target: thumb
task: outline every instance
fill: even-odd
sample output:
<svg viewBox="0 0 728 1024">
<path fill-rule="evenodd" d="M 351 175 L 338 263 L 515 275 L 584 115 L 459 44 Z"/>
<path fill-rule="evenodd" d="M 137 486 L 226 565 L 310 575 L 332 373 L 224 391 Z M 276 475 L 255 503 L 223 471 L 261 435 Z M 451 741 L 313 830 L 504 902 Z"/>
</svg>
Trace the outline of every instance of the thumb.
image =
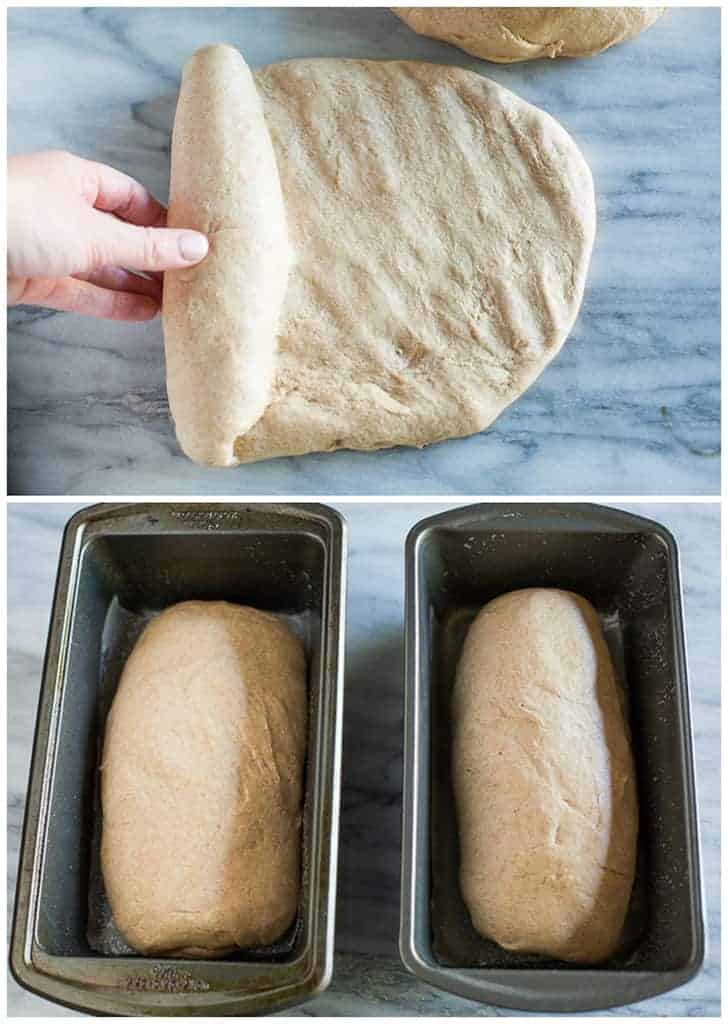
<svg viewBox="0 0 728 1024">
<path fill-rule="evenodd" d="M 90 249 L 90 267 L 81 269 L 93 270 L 105 266 L 120 266 L 137 271 L 162 271 L 188 267 L 201 261 L 208 253 L 208 240 L 204 234 L 193 230 L 135 226 L 108 214 L 93 209 L 90 213 L 91 221 L 87 237 Z"/>
</svg>

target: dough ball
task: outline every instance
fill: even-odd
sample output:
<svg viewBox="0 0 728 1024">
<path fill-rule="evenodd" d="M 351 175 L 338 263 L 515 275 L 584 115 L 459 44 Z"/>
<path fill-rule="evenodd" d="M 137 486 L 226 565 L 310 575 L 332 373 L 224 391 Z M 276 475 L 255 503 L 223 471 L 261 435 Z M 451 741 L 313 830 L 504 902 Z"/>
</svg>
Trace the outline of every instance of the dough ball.
<svg viewBox="0 0 728 1024">
<path fill-rule="evenodd" d="M 419 34 L 454 44 L 469 54 L 495 62 L 508 63 L 543 58 L 593 56 L 616 44 L 635 37 L 655 22 L 667 8 L 623 7 L 480 7 L 432 8 L 393 8 L 393 12 Z"/>
</svg>

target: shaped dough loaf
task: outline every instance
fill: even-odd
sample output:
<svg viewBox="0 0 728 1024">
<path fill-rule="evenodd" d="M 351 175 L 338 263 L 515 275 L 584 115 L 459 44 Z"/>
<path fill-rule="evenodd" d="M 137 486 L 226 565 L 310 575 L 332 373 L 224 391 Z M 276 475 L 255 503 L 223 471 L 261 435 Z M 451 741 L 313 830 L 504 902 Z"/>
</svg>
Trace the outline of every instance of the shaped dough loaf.
<svg viewBox="0 0 728 1024">
<path fill-rule="evenodd" d="M 459 828 L 461 890 L 476 930 L 508 949 L 592 964 L 608 959 L 617 950 L 635 875 L 637 823 L 636 780 L 621 697 L 598 616 L 590 604 L 578 595 L 554 589 L 527 589 L 506 594 L 485 605 L 468 631 L 458 669 L 453 697 L 453 782 Z"/>
<path fill-rule="evenodd" d="M 188 601 L 166 609 L 147 626 L 128 659 L 106 725 L 101 782 L 103 820 L 101 858 L 105 886 L 116 925 L 128 943 L 140 953 L 200 957 L 220 956 L 233 949 L 272 943 L 281 937 L 295 919 L 300 891 L 301 810 L 307 722 L 306 668 L 302 644 L 279 619 L 254 609 L 221 602 Z"/>
</svg>

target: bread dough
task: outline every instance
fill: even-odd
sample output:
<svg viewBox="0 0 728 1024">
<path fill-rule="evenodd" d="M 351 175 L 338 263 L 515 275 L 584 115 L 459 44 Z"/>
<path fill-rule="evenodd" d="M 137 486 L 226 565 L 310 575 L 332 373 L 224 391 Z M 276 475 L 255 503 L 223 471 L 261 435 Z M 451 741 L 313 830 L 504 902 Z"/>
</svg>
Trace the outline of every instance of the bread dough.
<svg viewBox="0 0 728 1024">
<path fill-rule="evenodd" d="M 295 262 L 291 271 L 280 325 L 277 370 L 268 406 L 260 419 L 234 442 L 235 459 L 244 461 L 342 448 L 366 449 L 424 444 L 482 430 L 531 384 L 562 346 L 579 310 L 595 229 L 594 194 L 590 171 L 570 137 L 551 117 L 474 72 L 422 63 L 345 60 L 299 60 L 266 67 L 254 74 L 275 151 Z M 235 387 L 214 371 L 222 392 Z"/>
<path fill-rule="evenodd" d="M 473 72 L 420 63 L 335 60 L 304 60 L 270 66 L 255 74 L 278 161 L 296 264 L 290 276 L 279 341 L 279 364 L 271 401 L 260 421 L 235 443 L 236 456 L 242 461 L 335 448 L 370 449 L 428 443 L 481 430 L 528 387 L 562 345 L 578 313 L 595 230 L 594 194 L 590 172 L 570 137 L 552 118 Z"/>
<path fill-rule="evenodd" d="M 508 949 L 592 964 L 608 959 L 617 950 L 634 880 L 638 818 L 635 775 L 622 700 L 598 617 L 591 605 L 578 595 L 554 589 L 529 589 L 509 593 L 486 604 L 470 627 L 458 667 L 453 700 L 453 780 L 459 829 L 461 890 L 476 930 Z"/>
<path fill-rule="evenodd" d="M 302 645 L 283 623 L 270 614 L 222 602 L 189 601 L 170 607 L 152 620 L 129 656 L 107 721 L 102 766 L 102 873 L 115 924 L 129 944 L 140 953 L 200 957 L 220 956 L 233 949 L 273 943 L 289 928 L 296 915 L 300 884 L 301 808 L 307 720 L 306 669 Z"/>
<path fill-rule="evenodd" d="M 275 372 L 278 319 L 284 298 L 291 256 L 283 202 L 276 164 L 260 101 L 250 72 L 237 50 L 225 45 L 201 48 L 186 65 L 176 113 L 171 154 L 171 177 L 167 226 L 196 229 L 209 236 L 209 257 L 193 267 L 164 274 L 163 317 L 169 402 L 181 448 L 195 461 L 222 466 L 235 464 L 233 441 L 259 419 L 270 399 Z"/>
<path fill-rule="evenodd" d="M 393 12 L 419 34 L 452 43 L 468 53 L 494 62 L 507 63 L 547 57 L 585 57 L 597 54 L 617 43 L 633 38 L 654 23 L 667 8 L 621 7 L 461 7 L 457 8 L 392 8 Z"/>
</svg>

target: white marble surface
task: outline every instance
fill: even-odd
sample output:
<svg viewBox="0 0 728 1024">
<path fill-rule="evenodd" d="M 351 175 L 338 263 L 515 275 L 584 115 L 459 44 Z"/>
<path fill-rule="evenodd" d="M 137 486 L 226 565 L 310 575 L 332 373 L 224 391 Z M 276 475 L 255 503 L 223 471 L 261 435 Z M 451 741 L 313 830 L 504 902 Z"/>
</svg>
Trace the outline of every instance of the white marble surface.
<svg viewBox="0 0 728 1024">
<path fill-rule="evenodd" d="M 527 493 L 716 494 L 719 489 L 719 118 L 720 10 L 676 7 L 639 38 L 591 60 L 497 66 L 471 59 L 457 49 L 418 37 L 385 9 L 106 8 L 14 9 L 9 12 L 9 151 L 64 147 L 122 168 L 166 196 L 170 121 L 182 62 L 201 43 L 224 40 L 239 47 L 253 66 L 302 55 L 422 59 L 469 65 L 556 115 L 573 134 L 593 169 L 598 197 L 599 231 L 583 309 L 568 345 L 532 389 L 483 434 L 426 449 L 314 455 L 215 472 L 194 467 L 177 450 L 167 410 L 160 325 L 118 326 L 25 308 L 11 311 L 9 323 L 9 479 L 12 494 L 520 494 Z"/>
<path fill-rule="evenodd" d="M 397 954 L 403 690 L 402 678 L 403 540 L 412 523 L 446 506 L 428 504 L 340 505 L 349 522 L 349 575 L 343 775 L 336 965 L 331 989 L 302 1009 L 309 1015 L 508 1015 L 431 989 L 404 972 Z M 630 1013 L 643 1016 L 718 1016 L 720 1009 L 720 865 L 719 513 L 717 505 L 641 505 L 624 506 L 665 523 L 676 535 L 681 548 L 697 764 L 705 892 L 709 933 L 708 957 L 703 971 L 689 984 L 671 994 L 628 1008 Z M 8 826 L 8 897 L 12 902 L 25 791 L 44 648 L 62 527 L 76 506 L 65 504 L 11 506 L 9 516 Z M 12 1016 L 72 1014 L 25 992 L 9 979 L 9 1009 Z"/>
</svg>

